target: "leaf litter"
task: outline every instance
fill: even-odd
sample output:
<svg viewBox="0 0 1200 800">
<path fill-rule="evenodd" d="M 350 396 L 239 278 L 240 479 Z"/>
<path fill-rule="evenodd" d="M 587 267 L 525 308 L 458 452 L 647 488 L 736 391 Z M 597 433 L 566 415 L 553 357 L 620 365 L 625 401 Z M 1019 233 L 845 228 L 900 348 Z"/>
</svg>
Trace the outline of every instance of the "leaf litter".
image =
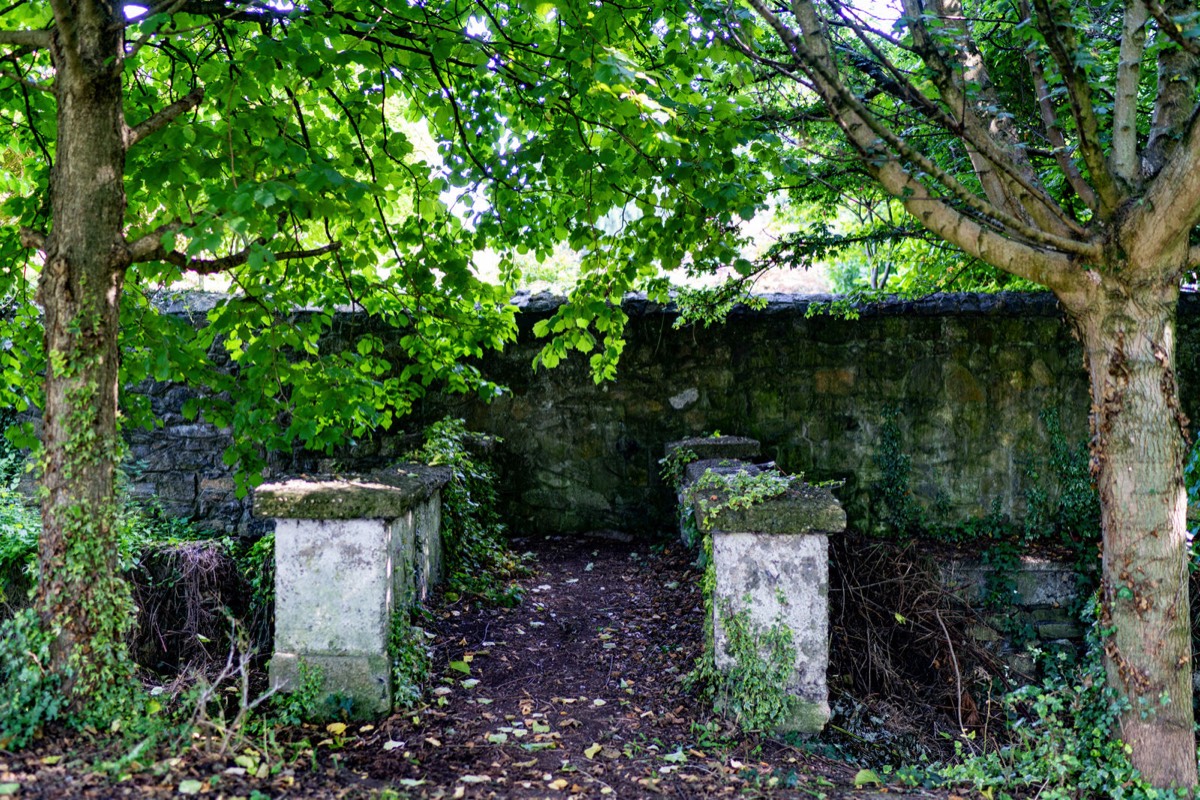
<svg viewBox="0 0 1200 800">
<path fill-rule="evenodd" d="M 586 551 L 579 540 L 549 537 L 516 541 L 537 558 L 534 573 L 523 581 L 527 600 L 516 608 L 476 608 L 461 600 L 451 603 L 434 598 L 427 625 L 435 658 L 431 683 L 461 686 L 461 692 L 439 684 L 426 703 L 370 725 L 313 725 L 280 733 L 287 741 L 323 741 L 305 750 L 292 762 L 251 769 L 195 750 L 152 767 L 111 777 L 89 768 L 87 748 L 60 734 L 21 754 L 0 754 L 0 793 L 27 798 L 174 798 L 194 792 L 212 798 L 311 798 L 315 800 L 379 800 L 383 798 L 554 798 L 893 797 L 949 798 L 952 793 L 876 785 L 858 767 L 762 736 L 743 734 L 683 690 L 682 682 L 703 645 L 703 605 L 693 553 L 673 544 L 639 552 L 617 541 Z"/>
</svg>

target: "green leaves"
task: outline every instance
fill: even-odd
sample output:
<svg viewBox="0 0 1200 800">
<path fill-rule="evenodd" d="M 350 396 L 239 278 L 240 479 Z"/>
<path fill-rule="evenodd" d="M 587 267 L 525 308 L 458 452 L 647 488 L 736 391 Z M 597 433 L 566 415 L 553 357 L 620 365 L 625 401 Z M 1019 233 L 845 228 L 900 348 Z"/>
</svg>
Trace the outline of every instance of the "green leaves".
<svg viewBox="0 0 1200 800">
<path fill-rule="evenodd" d="M 883 782 L 876 772 L 870 769 L 861 769 L 855 774 L 854 783 L 855 788 L 861 788 L 867 786 L 874 786 L 879 787 L 883 785 Z"/>
<path fill-rule="evenodd" d="M 171 261 L 133 264 L 126 275 L 122 314 L 123 382 L 178 381 L 193 387 L 184 415 L 228 429 L 232 441 L 225 462 L 237 468 L 242 491 L 259 481 L 269 453 L 301 448 L 322 453 L 391 423 L 432 387 L 493 397 L 500 392 L 468 360 L 516 338 L 509 296 L 519 266 L 566 250 L 583 261 L 571 302 L 536 332 L 552 337 L 537 362 L 552 368 L 573 353 L 586 358 L 596 381 L 614 378 L 623 347 L 621 297 L 661 269 L 687 264 L 698 270 L 735 261 L 741 242 L 734 222 L 761 206 L 771 148 L 747 163 L 739 156 L 760 127 L 741 92 L 753 76 L 738 56 L 698 44 L 695 11 L 672 1 L 641 9 L 558 1 L 492 9 L 496 19 L 482 22 L 470 7 L 401 4 L 380 18 L 377 8 L 353 0 L 336 6 L 267 11 L 252 20 L 160 12 L 132 23 L 132 34 L 149 38 L 124 70 L 124 115 L 133 124 L 146 120 L 199 86 L 205 100 L 129 150 L 126 161 L 127 239 L 157 234 Z M 7 94 L 0 105 L 13 123 L 0 175 L 1 221 L 48 229 L 44 200 L 55 144 L 53 96 Z M 20 408 L 39 403 L 42 358 L 32 295 L 39 265 L 6 228 L 0 235 L 0 259 L 23 267 L 0 274 L 0 294 L 14 299 L 15 316 L 2 329 L 0 403 Z M 355 308 L 405 332 L 398 346 L 334 334 L 333 308 Z M 227 289 L 234 296 L 201 310 L 160 313 L 158 289 L 198 278 L 205 288 Z M 150 403 L 129 393 L 123 400 L 126 424 L 154 425 Z M 497 250 L 504 266 L 498 284 L 481 281 L 475 253 Z M 20 5 L 0 16 L 24 24 L 32 9 Z M 32 52 L 20 66 L 46 71 L 50 62 Z M 339 252 L 298 257 L 335 241 Z"/>
</svg>

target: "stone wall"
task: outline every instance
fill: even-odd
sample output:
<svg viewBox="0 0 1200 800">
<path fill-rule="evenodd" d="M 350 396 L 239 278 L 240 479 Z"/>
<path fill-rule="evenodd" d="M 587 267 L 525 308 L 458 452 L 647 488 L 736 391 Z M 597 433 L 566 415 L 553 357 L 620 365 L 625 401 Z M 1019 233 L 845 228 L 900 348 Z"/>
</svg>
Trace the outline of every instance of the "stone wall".
<svg viewBox="0 0 1200 800">
<path fill-rule="evenodd" d="M 1088 400 L 1081 351 L 1049 295 L 944 295 L 916 302 L 891 301 L 865 307 L 857 321 L 807 315 L 811 298 L 773 296 L 765 311 L 736 311 L 723 326 L 674 329 L 672 312 L 636 299 L 626 304 L 631 317 L 618 380 L 595 386 L 582 354 L 551 370 L 530 370 L 540 343 L 531 334 L 532 325 L 554 312 L 556 300 L 543 296 L 521 298 L 520 342 L 480 363 L 484 373 L 512 390 L 490 405 L 462 396 L 430 396 L 420 403 L 408 431 L 448 414 L 464 417 L 470 429 L 504 437 L 498 452 L 509 518 L 517 530 L 581 531 L 610 528 L 645 532 L 673 527 L 673 495 L 657 473 L 665 442 L 715 431 L 752 436 L 762 442 L 765 456 L 811 480 L 842 479 L 847 483 L 838 493 L 854 526 L 873 524 L 872 486 L 879 480 L 880 429 L 887 414 L 896 413 L 904 452 L 911 456 L 913 493 L 948 522 L 988 512 L 996 501 L 1004 511 L 1020 517 L 1029 471 L 1044 465 L 1047 437 L 1038 412 L 1055 408 L 1071 441 L 1086 439 Z M 187 390 L 157 385 L 148 389 L 166 427 L 133 437 L 133 455 L 145 464 L 138 487 L 162 498 L 167 508 L 231 530 L 251 524 L 220 461 L 221 433 L 183 421 L 178 412 Z M 1187 389 L 1199 385 L 1200 302 L 1186 295 L 1180 310 L 1180 375 L 1186 412 L 1200 419 L 1200 401 Z M 360 446 L 348 461 L 398 454 L 413 441 L 392 435 Z M 336 329 L 347 341 L 366 320 L 343 315 Z M 292 458 L 279 464 L 279 472 L 315 468 L 316 461 Z"/>
<path fill-rule="evenodd" d="M 1083 643 L 1084 631 L 1079 621 L 1079 606 L 1082 581 L 1080 573 L 1068 560 L 1023 554 L 1016 564 L 998 576 L 995 568 L 976 555 L 962 553 L 938 562 L 942 586 L 956 595 L 979 614 L 979 622 L 966 631 L 970 637 L 999 655 L 1010 668 L 1027 677 L 1037 675 L 1037 665 L 1028 648 L 1032 645 L 1048 651 L 1061 648 L 1077 648 Z"/>
</svg>

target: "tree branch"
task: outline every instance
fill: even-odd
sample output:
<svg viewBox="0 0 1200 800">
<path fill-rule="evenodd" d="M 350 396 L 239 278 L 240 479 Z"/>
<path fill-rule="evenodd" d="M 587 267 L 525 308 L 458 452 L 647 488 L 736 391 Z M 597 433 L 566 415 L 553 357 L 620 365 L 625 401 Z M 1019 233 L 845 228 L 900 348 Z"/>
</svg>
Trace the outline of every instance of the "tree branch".
<svg viewBox="0 0 1200 800">
<path fill-rule="evenodd" d="M 1153 178 L 1166 164 L 1185 137 L 1196 107 L 1196 91 L 1200 68 L 1200 61 L 1193 49 L 1184 47 L 1161 47 L 1157 60 L 1157 89 L 1148 140 L 1143 154 L 1142 171 L 1147 178 Z M 1186 39 L 1173 17 L 1195 12 L 1195 5 L 1187 0 L 1166 0 L 1165 7 L 1159 9 L 1167 19 L 1161 25 L 1160 31 L 1173 31 Z"/>
<path fill-rule="evenodd" d="M 129 149 L 142 140 L 165 127 L 180 115 L 196 107 L 202 100 L 204 96 L 204 88 L 197 86 L 186 95 L 151 116 L 141 123 L 131 128 L 127 127 L 125 133 L 125 148 Z"/>
<path fill-rule="evenodd" d="M 1195 56 L 1200 56 L 1200 43 L 1195 39 L 1189 38 L 1183 34 L 1179 26 L 1168 14 L 1165 8 L 1156 0 L 1148 0 L 1146 5 L 1152 17 L 1156 20 L 1162 33 L 1166 34 L 1179 47 Z"/>
<path fill-rule="evenodd" d="M 1053 155 L 1068 182 L 1082 202 L 1094 213 L 1098 213 L 1099 207 L 1095 192 L 1083 177 L 1068 149 L 1062 129 L 1050 98 L 1050 91 L 1043 66 L 1032 49 L 1026 49 L 1025 56 L 1033 79 L 1035 91 L 1046 137 L 1053 149 Z M 1032 19 L 1032 14 L 1027 0 L 1021 0 L 1021 12 L 1026 19 Z"/>
<path fill-rule="evenodd" d="M 1200 222 L 1200 116 L 1194 115 L 1186 139 L 1175 148 L 1166 164 L 1157 174 L 1139 202 L 1123 221 L 1123 230 L 1129 232 L 1131 244 L 1126 250 L 1132 262 L 1142 264 L 1157 264 L 1186 238 L 1191 230 Z M 1167 269 L 1173 265 L 1163 264 Z"/>
<path fill-rule="evenodd" d="M 11 72 L 4 68 L 0 68 L 0 78 L 6 78 L 35 91 L 48 92 L 53 92 L 53 86 L 36 82 L 23 76 L 18 72 Z"/>
<path fill-rule="evenodd" d="M 146 31 L 132 46 L 127 46 L 124 58 L 131 61 L 135 58 L 137 54 L 157 33 L 158 29 Z M 186 0 L 176 0 L 171 5 L 159 12 L 165 14 L 169 17 L 179 10 Z M 169 18 L 166 24 L 170 24 Z"/>
<path fill-rule="evenodd" d="M 47 238 L 45 234 L 28 227 L 21 226 L 19 230 L 19 240 L 21 245 L 26 248 L 45 252 L 47 242 Z"/>
<path fill-rule="evenodd" d="M 749 4 L 778 34 L 813 82 L 814 87 L 849 140 L 862 155 L 875 176 L 879 174 L 878 162 L 892 162 L 916 185 L 920 185 L 900 162 L 900 158 L 908 162 L 942 186 L 957 200 L 997 227 L 1037 245 L 1091 258 L 1098 256 L 1099 250 L 1095 243 L 1047 232 L 1016 218 L 979 197 L 925 155 L 909 145 L 871 113 L 849 90 L 842 81 L 832 58 L 830 45 L 810 0 L 796 0 L 793 9 L 802 28 L 799 35 L 785 24 L 760 0 L 748 0 Z M 764 59 L 749 51 L 750 56 L 771 64 L 785 76 L 795 79 L 794 71 L 784 65 Z M 908 194 L 913 188 L 899 183 L 886 188 L 891 193 Z M 962 213 L 947 205 L 956 214 Z M 929 197 L 928 189 L 921 189 Z"/>
<path fill-rule="evenodd" d="M 51 34 L 49 30 L 0 30 L 0 44 L 37 49 L 44 49 L 49 47 L 51 43 Z"/>
<path fill-rule="evenodd" d="M 164 261 L 187 271 L 202 275 L 213 275 L 228 271 L 247 262 L 253 251 L 253 247 L 248 247 L 238 252 L 216 259 L 193 259 L 176 250 L 167 250 L 161 243 L 162 234 L 178 223 L 173 223 L 134 241 L 128 248 L 132 263 L 155 261 Z M 272 254 L 275 261 L 284 261 L 317 257 L 338 251 L 342 246 L 340 242 L 334 242 L 321 247 L 305 250 L 285 251 Z"/>
<path fill-rule="evenodd" d="M 960 0 L 926 0 L 926 14 L 917 0 L 904 0 L 906 15 L 915 20 L 910 25 L 916 50 L 933 74 L 935 83 L 944 101 L 960 122 L 959 134 L 965 141 L 974 170 L 991 202 L 1016 218 L 1031 221 L 1043 229 L 1066 235 L 1081 235 L 1085 232 L 1047 193 L 1029 160 L 1011 116 L 1003 109 L 972 31 L 965 20 Z M 943 29 L 953 35 L 953 45 L 944 49 L 930 34 L 924 21 L 928 11 L 936 15 Z"/>
<path fill-rule="evenodd" d="M 1147 8 L 1143 0 L 1126 0 L 1116 82 L 1116 92 L 1113 115 L 1112 152 L 1111 160 L 1114 174 L 1126 184 L 1127 191 L 1138 182 L 1140 170 L 1137 154 L 1137 130 L 1138 92 L 1140 81 L 1141 63 L 1145 48 L 1146 34 L 1145 28 L 1148 16 Z"/>
<path fill-rule="evenodd" d="M 164 250 L 161 240 L 166 234 L 176 232 L 183 227 L 182 222 L 177 220 L 161 226 L 137 239 L 131 243 L 127 243 L 126 248 L 130 257 L 130 263 L 137 263 L 155 260 L 164 260 L 156 254 Z"/>
<path fill-rule="evenodd" d="M 65 0 L 49 0 L 52 10 L 59 39 L 59 45 L 66 61 L 66 65 L 74 75 L 84 75 L 84 70 L 78 45 L 74 4 Z"/>
<path fill-rule="evenodd" d="M 853 145 L 866 157 L 865 166 L 888 193 L 899 199 L 907 211 L 929 230 L 976 257 L 1013 274 L 1052 288 L 1073 287 L 1077 280 L 1077 256 L 1096 258 L 1099 249 L 1092 243 L 1068 240 L 1025 226 L 1017 220 L 1002 220 L 1014 237 L 1007 236 L 980 223 L 943 198 L 934 196 L 924 184 L 917 180 L 899 159 L 904 158 L 931 175 L 937 167 L 907 146 L 870 115 L 841 82 L 832 59 L 830 47 L 811 0 L 795 0 L 792 7 L 800 28 L 799 34 L 784 24 L 761 0 L 747 0 L 759 16 L 780 35 L 788 49 L 799 60 L 834 117 Z M 959 198 L 974 208 L 983 207 L 993 220 L 1004 217 L 960 185 L 965 197 Z M 935 175 L 939 183 L 946 185 L 942 177 Z M 880 149 L 886 143 L 891 152 Z"/>
<path fill-rule="evenodd" d="M 1106 220 L 1114 214 L 1122 199 L 1114 177 L 1111 173 L 1102 147 L 1098 120 L 1092 103 L 1092 89 L 1085 71 L 1080 65 L 1079 50 L 1070 22 L 1070 9 L 1063 0 L 1033 0 L 1036 11 L 1035 20 L 1057 65 L 1067 90 L 1067 95 L 1080 141 L 1079 148 L 1092 179 L 1098 201 L 1097 215 Z M 1059 8 L 1051 8 L 1051 1 Z"/>
</svg>

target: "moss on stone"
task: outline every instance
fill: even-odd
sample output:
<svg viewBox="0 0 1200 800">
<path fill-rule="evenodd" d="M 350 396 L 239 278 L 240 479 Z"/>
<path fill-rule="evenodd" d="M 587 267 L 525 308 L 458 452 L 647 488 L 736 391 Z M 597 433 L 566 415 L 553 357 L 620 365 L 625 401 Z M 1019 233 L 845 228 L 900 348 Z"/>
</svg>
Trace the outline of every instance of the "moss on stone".
<svg viewBox="0 0 1200 800">
<path fill-rule="evenodd" d="M 702 531 L 749 532 L 779 534 L 839 533 L 846 528 L 846 513 L 829 489 L 798 482 L 781 494 L 743 508 L 724 506 L 718 490 L 717 510 L 705 512 L 700 498 L 694 498 L 696 518 Z"/>
<path fill-rule="evenodd" d="M 412 464 L 402 464 L 387 469 L 363 475 L 316 476 L 263 485 L 255 491 L 254 506 L 255 514 L 262 517 L 300 519 L 393 519 L 403 515 L 416 504 L 427 499 L 450 479 L 450 471 L 446 468 Z"/>
<path fill-rule="evenodd" d="M 668 443 L 665 447 L 665 453 L 668 457 L 674 450 L 685 449 L 692 451 L 700 459 L 751 459 L 759 457 L 761 453 L 761 446 L 758 440 L 740 436 L 712 436 L 708 437 L 692 437 Z"/>
<path fill-rule="evenodd" d="M 830 717 L 830 710 L 827 703 L 810 701 L 799 698 L 793 698 L 787 714 L 774 729 L 776 734 L 789 733 L 798 734 L 804 736 L 814 736 L 820 734 L 823 730 Z"/>
</svg>

